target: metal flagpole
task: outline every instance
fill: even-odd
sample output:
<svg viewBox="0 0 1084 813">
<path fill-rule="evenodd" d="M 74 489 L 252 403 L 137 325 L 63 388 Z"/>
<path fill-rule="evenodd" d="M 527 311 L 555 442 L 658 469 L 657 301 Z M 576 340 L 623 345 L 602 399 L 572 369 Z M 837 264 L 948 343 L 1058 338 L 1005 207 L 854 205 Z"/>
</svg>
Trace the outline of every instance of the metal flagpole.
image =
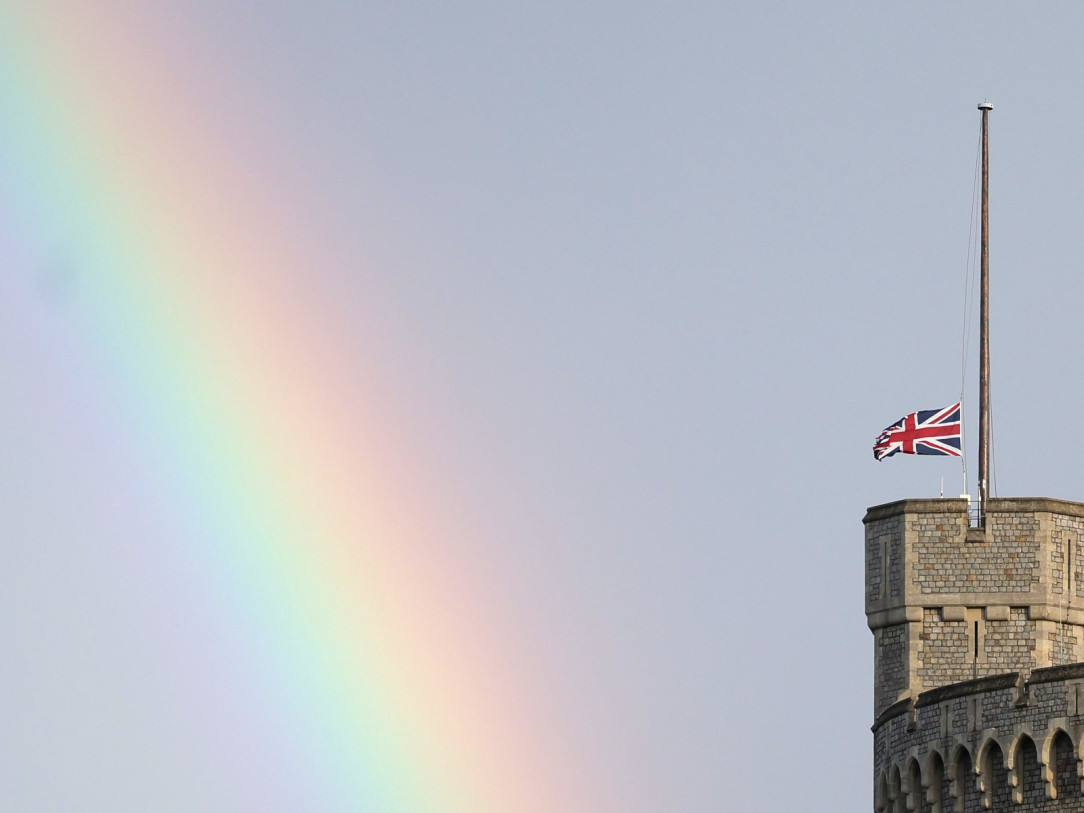
<svg viewBox="0 0 1084 813">
<path fill-rule="evenodd" d="M 989 168 L 988 136 L 989 130 L 989 112 L 994 108 L 991 103 L 985 101 L 977 106 L 981 113 L 982 171 L 981 204 L 980 283 L 980 336 L 978 484 L 980 523 L 985 527 L 986 504 L 988 493 L 990 449 L 989 390 L 990 369 L 989 350 L 989 226 L 988 222 Z"/>
</svg>

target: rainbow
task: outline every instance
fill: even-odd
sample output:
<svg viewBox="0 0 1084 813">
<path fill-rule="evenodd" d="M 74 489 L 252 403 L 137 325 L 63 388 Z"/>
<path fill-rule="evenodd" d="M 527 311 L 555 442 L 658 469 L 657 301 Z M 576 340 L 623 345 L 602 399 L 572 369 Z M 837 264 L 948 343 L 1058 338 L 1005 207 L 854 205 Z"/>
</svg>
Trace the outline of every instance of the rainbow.
<svg viewBox="0 0 1084 813">
<path fill-rule="evenodd" d="M 425 466 L 425 446 L 413 439 L 394 388 L 380 386 L 388 372 L 344 339 L 346 319 L 363 319 L 366 302 L 349 312 L 303 281 L 321 264 L 336 261 L 316 248 L 323 238 L 314 217 L 289 211 L 289 193 L 267 194 L 281 179 L 261 176 L 230 129 L 245 131 L 244 109 L 213 108 L 156 56 L 163 36 L 152 20 L 86 3 L 3 4 L 0 8 L 0 203 L 31 247 L 64 246 L 85 271 L 76 328 L 86 347 L 84 369 L 121 444 L 165 496 L 162 521 L 183 529 L 188 548 L 169 553 L 186 568 L 193 592 L 227 632 L 242 679 L 260 701 L 315 809 L 464 813 L 601 810 L 585 779 L 561 755 L 562 732 L 524 646 L 470 551 L 471 521 L 440 495 L 451 487 Z"/>
</svg>

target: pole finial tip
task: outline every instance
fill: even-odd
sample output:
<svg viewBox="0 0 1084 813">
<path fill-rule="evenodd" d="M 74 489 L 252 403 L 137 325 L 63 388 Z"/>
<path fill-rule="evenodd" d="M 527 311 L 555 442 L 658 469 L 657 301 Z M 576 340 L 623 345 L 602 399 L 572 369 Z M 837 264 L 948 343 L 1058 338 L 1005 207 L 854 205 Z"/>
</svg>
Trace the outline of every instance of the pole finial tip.
<svg viewBox="0 0 1084 813">
<path fill-rule="evenodd" d="M 993 110 L 993 105 L 988 101 L 984 101 L 977 105 L 979 110 Z"/>
</svg>

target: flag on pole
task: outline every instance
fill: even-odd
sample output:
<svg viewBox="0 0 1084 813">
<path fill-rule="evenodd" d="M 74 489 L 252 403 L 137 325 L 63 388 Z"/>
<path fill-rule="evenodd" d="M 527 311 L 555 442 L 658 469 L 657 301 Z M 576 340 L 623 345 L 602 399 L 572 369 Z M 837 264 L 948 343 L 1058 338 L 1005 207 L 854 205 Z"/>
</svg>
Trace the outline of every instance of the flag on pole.
<svg viewBox="0 0 1084 813">
<path fill-rule="evenodd" d="M 880 460 L 898 453 L 926 455 L 961 456 L 961 403 L 956 403 L 948 407 L 938 410 L 924 410 L 909 414 L 884 430 L 878 437 L 873 447 L 875 459 Z"/>
</svg>

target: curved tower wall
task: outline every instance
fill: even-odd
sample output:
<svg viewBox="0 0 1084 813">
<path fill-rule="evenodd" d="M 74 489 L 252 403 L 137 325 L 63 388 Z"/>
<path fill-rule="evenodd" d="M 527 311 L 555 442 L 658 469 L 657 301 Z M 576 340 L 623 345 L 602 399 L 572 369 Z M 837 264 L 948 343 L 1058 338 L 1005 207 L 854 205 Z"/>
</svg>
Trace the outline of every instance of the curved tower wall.
<svg viewBox="0 0 1084 813">
<path fill-rule="evenodd" d="M 1027 681 L 1022 674 L 1014 673 L 955 684 L 904 700 L 888 708 L 875 722 L 875 813 L 915 811 L 934 813 L 983 813 L 990 810 L 1023 813 L 1078 813 L 1084 809 L 1079 753 L 1084 731 L 1084 664 L 1035 670 Z"/>
</svg>

